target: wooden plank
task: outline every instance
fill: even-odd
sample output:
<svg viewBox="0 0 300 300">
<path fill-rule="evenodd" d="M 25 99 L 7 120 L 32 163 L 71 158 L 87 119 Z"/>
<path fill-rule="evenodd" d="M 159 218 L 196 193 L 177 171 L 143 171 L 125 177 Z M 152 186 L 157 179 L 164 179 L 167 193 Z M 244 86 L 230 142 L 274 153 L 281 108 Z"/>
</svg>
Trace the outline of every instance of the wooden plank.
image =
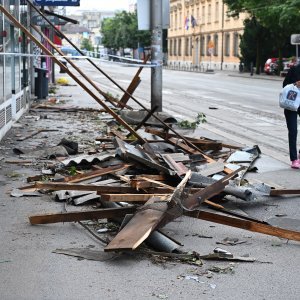
<svg viewBox="0 0 300 300">
<path fill-rule="evenodd" d="M 104 249 L 104 251 L 130 250 L 134 250 L 154 231 L 156 227 L 163 218 L 166 211 L 167 211 L 168 207 L 167 201 L 166 203 L 161 203 L 160 198 L 153 197 L 147 201 L 144 207 L 148 209 L 138 211 L 128 223 L 117 235 Z M 154 202 L 160 202 L 159 205 Z M 150 206 L 153 205 L 153 208 Z M 159 206 L 159 210 L 157 209 Z"/>
<path fill-rule="evenodd" d="M 66 177 L 64 178 L 64 182 L 70 182 L 74 183 L 83 181 L 89 179 L 104 175 L 117 172 L 123 170 L 125 170 L 131 166 L 132 165 L 126 164 L 122 164 L 124 165 L 118 165 L 105 168 L 97 168 L 97 170 L 88 172 L 86 173 L 80 174 L 73 176 Z"/>
<path fill-rule="evenodd" d="M 103 219 L 115 217 L 121 217 L 135 212 L 135 207 L 129 207 L 123 208 L 112 208 L 96 210 L 88 211 L 57 213 L 52 214 L 34 215 L 29 217 L 29 220 L 32 225 L 41 224 L 46 224 L 62 222 L 73 222 L 87 220 Z"/>
<path fill-rule="evenodd" d="M 199 210 L 195 211 L 184 211 L 184 215 L 191 217 L 208 221 L 234 227 L 264 234 L 274 236 L 291 240 L 300 241 L 300 232 L 285 229 L 251 221 L 243 220 L 213 213 L 208 212 Z"/>
<path fill-rule="evenodd" d="M 101 200 L 113 202 L 146 202 L 151 198 L 155 197 L 160 198 L 161 201 L 165 200 L 172 194 L 101 194 Z"/>
<path fill-rule="evenodd" d="M 139 76 L 143 69 L 143 66 L 141 66 L 136 73 L 131 82 L 127 90 L 124 94 L 119 102 L 118 106 L 123 109 L 126 105 L 130 97 L 134 92 L 137 87 L 141 81 L 140 77 Z M 150 57 L 150 55 L 147 55 L 144 59 L 143 64 L 146 64 Z"/>
<path fill-rule="evenodd" d="M 32 41 L 43 51 L 45 55 L 49 55 L 53 60 L 57 64 L 64 70 L 65 70 L 67 74 L 95 100 L 111 115 L 112 115 L 115 120 L 121 124 L 127 129 L 142 143 L 146 143 L 146 141 L 128 124 L 115 112 L 107 105 L 90 89 L 80 80 L 78 76 L 71 72 L 69 68 L 68 68 L 44 45 L 24 26 L 8 11 L 0 4 L 0 11 L 18 28 Z"/>
<path fill-rule="evenodd" d="M 175 190 L 175 188 L 160 181 L 157 181 L 150 178 L 146 177 L 139 176 L 140 181 L 141 180 L 145 180 L 144 181 L 152 183 L 158 186 L 159 187 L 163 187 L 171 190 Z"/>
<path fill-rule="evenodd" d="M 113 186 L 103 185 L 81 184 L 73 183 L 53 182 L 36 182 L 36 183 L 32 185 L 19 188 L 20 190 L 25 191 L 29 191 L 42 189 L 55 190 L 65 190 L 86 191 L 94 191 L 102 193 L 135 193 L 136 189 L 126 186 Z"/>
<path fill-rule="evenodd" d="M 234 176 L 244 168 L 240 168 L 238 169 L 232 173 L 225 176 L 221 179 L 210 185 L 206 187 L 202 190 L 193 194 L 183 201 L 183 206 L 188 209 L 194 209 L 198 207 L 203 201 L 208 199 L 218 194 L 223 191 L 225 187 L 229 184 L 229 180 L 234 177 Z"/>
<path fill-rule="evenodd" d="M 118 104 L 118 107 L 123 108 L 125 107 L 127 103 L 130 98 L 130 95 L 132 95 L 138 86 L 140 84 L 141 80 L 139 76 L 135 76 L 132 80 L 126 91 L 122 97 Z"/>
<path fill-rule="evenodd" d="M 299 195 L 300 193 L 300 189 L 271 189 L 270 192 L 270 196 L 274 196 L 287 195 Z"/>
<path fill-rule="evenodd" d="M 104 248 L 104 251 L 131 250 L 136 249 L 142 242 L 146 240 L 149 235 L 159 226 L 163 225 L 162 221 L 167 222 L 173 218 L 173 214 L 170 214 L 166 214 L 166 212 L 171 210 L 173 212 L 175 208 L 176 211 L 176 203 L 178 195 L 182 192 L 185 185 L 191 175 L 191 171 L 189 171 L 181 182 L 177 187 L 174 193 L 169 197 L 169 201 L 172 202 L 169 208 L 168 201 L 162 202 L 159 198 L 155 197 L 148 200 L 144 206 L 133 216 L 129 222 L 117 235 L 112 241 L 109 245 Z"/>
</svg>

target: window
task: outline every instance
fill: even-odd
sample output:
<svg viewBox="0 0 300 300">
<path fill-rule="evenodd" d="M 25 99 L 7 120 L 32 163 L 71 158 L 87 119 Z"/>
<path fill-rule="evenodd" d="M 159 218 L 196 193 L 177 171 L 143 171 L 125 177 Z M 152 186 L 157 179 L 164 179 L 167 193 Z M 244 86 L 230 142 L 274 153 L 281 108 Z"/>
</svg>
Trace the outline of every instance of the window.
<svg viewBox="0 0 300 300">
<path fill-rule="evenodd" d="M 177 14 L 175 14 L 175 30 L 177 30 L 177 24 L 178 26 L 177 19 Z"/>
<path fill-rule="evenodd" d="M 174 51 L 173 52 L 176 57 L 177 55 L 177 41 L 175 38 L 174 43 Z"/>
<path fill-rule="evenodd" d="M 208 7 L 208 18 L 207 22 L 210 23 L 211 23 L 211 4 L 209 4 Z"/>
<path fill-rule="evenodd" d="M 209 35 L 208 34 L 206 41 L 206 55 L 209 56 L 212 54 L 208 51 L 211 51 L 209 49 L 209 45 L 211 40 L 211 36 Z"/>
<path fill-rule="evenodd" d="M 190 50 L 190 56 L 192 56 L 193 46 L 193 39 L 194 38 L 190 37 L 190 48 L 189 46 Z"/>
<path fill-rule="evenodd" d="M 183 28 L 182 27 L 182 12 L 180 12 L 179 15 L 179 29 Z"/>
<path fill-rule="evenodd" d="M 215 21 L 218 22 L 219 20 L 219 2 L 216 2 L 215 5 Z"/>
<path fill-rule="evenodd" d="M 203 36 L 201 36 L 200 41 L 200 50 L 201 56 L 205 56 L 205 37 Z"/>
<path fill-rule="evenodd" d="M 214 37 L 214 54 L 213 52 L 214 56 L 218 56 L 218 34 L 215 34 Z"/>
<path fill-rule="evenodd" d="M 178 40 L 178 56 L 181 56 L 182 54 L 182 50 L 181 52 L 182 48 L 181 50 L 182 44 L 181 46 L 182 42 L 182 40 L 180 37 Z"/>
<path fill-rule="evenodd" d="M 169 41 L 169 55 L 172 56 L 173 54 L 173 41 L 171 38 Z"/>
<path fill-rule="evenodd" d="M 230 56 L 230 35 L 227 33 L 225 36 L 225 50 L 224 48 L 225 52 L 225 56 Z"/>
<path fill-rule="evenodd" d="M 205 22 L 205 6 L 202 6 L 202 16 L 201 20 L 202 18 L 201 23 L 204 24 Z"/>
<path fill-rule="evenodd" d="M 238 33 L 235 32 L 233 35 L 233 56 L 238 57 L 239 55 L 239 37 Z"/>
<path fill-rule="evenodd" d="M 189 38 L 186 38 L 185 41 L 185 56 L 189 56 Z"/>
</svg>

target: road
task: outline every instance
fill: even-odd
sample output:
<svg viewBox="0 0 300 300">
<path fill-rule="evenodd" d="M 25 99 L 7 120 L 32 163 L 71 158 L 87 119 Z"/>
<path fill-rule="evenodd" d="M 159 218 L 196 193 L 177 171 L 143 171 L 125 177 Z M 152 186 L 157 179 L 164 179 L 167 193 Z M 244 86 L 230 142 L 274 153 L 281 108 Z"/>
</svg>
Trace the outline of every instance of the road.
<svg viewBox="0 0 300 300">
<path fill-rule="evenodd" d="M 288 144 L 286 127 L 282 109 L 278 105 L 278 97 L 281 87 L 281 80 L 270 80 L 271 77 L 262 76 L 258 79 L 248 76 L 238 77 L 238 72 L 233 73 L 217 72 L 213 74 L 203 73 L 182 72 L 169 70 L 163 70 L 163 110 L 178 118 L 193 120 L 199 111 L 206 115 L 207 123 L 200 125 L 205 129 L 219 135 L 224 139 L 247 145 L 258 145 L 265 154 L 283 162 L 288 162 Z M 138 68 L 102 62 L 98 66 L 120 85 L 126 89 Z M 119 97 L 123 93 L 93 67 L 86 62 L 81 61 L 77 63 L 94 81 L 102 90 Z M 148 108 L 150 107 L 150 86 L 151 79 L 150 68 L 145 68 L 141 74 L 142 82 L 133 95 Z M 134 101 L 130 100 L 129 104 L 134 106 Z"/>
</svg>

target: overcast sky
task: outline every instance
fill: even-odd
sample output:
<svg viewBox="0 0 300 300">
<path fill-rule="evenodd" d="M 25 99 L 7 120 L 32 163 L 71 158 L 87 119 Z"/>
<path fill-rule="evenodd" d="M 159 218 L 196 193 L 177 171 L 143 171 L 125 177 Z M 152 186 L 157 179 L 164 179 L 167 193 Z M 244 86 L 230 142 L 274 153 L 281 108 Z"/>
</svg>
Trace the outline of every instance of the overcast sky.
<svg viewBox="0 0 300 300">
<path fill-rule="evenodd" d="M 77 10 L 124 10 L 128 10 L 129 6 L 130 3 L 134 3 L 137 1 L 133 0 L 80 0 L 80 7 L 67 7 L 67 11 L 72 13 Z"/>
</svg>

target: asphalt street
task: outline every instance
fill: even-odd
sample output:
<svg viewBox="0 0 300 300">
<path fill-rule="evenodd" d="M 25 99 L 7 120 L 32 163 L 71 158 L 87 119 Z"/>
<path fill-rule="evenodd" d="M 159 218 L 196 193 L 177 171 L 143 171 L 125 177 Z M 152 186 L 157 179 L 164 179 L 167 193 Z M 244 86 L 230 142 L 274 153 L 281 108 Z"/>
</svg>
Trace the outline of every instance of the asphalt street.
<svg viewBox="0 0 300 300">
<path fill-rule="evenodd" d="M 180 119 L 187 119 L 192 120 L 201 112 L 205 114 L 207 123 L 201 125 L 201 127 L 222 136 L 225 139 L 233 140 L 242 144 L 256 144 L 260 146 L 264 153 L 285 163 L 289 163 L 287 144 L 287 132 L 282 109 L 278 105 L 279 94 L 282 86 L 282 79 L 274 76 L 242 74 L 238 77 L 238 72 L 232 72 L 198 73 L 163 70 L 163 110 Z M 99 65 L 108 75 L 126 90 L 138 68 L 102 62 Z M 85 62 L 80 61 L 79 64 L 103 90 L 119 97 L 123 92 L 117 88 L 99 72 Z M 141 82 L 134 95 L 140 101 L 149 109 L 150 105 L 151 72 L 149 68 L 145 68 L 141 74 Z M 133 99 L 128 104 L 134 106 Z"/>
</svg>

